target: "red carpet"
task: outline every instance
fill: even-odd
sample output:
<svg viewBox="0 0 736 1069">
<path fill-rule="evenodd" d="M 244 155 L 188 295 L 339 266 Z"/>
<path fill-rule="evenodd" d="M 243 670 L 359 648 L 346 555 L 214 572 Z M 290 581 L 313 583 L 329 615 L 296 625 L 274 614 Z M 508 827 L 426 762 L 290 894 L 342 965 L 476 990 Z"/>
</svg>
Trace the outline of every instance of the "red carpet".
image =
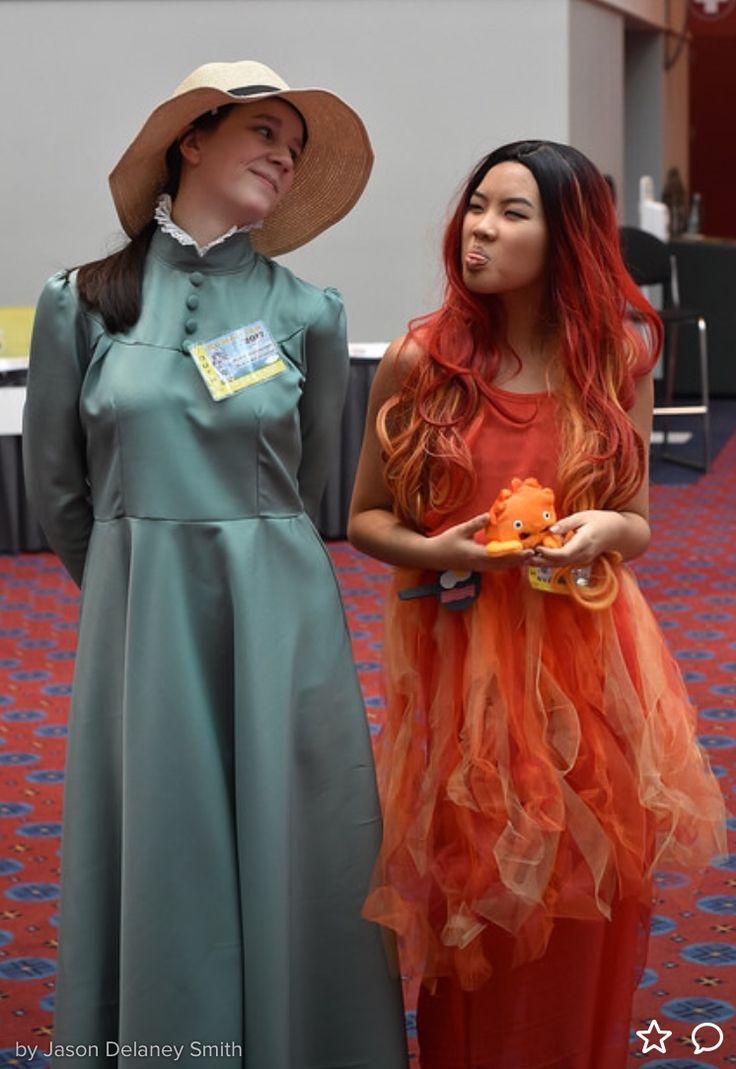
<svg viewBox="0 0 736 1069">
<path fill-rule="evenodd" d="M 0 1065 L 44 1069 L 49 1060 L 16 1053 L 16 1043 L 47 1049 L 52 1026 L 61 803 L 66 722 L 73 665 L 77 600 L 74 588 L 52 555 L 0 556 Z M 721 452 L 710 473 L 691 485 L 653 488 L 653 543 L 636 568 L 637 574 L 679 661 L 700 714 L 700 734 L 731 807 L 736 789 L 736 539 L 736 436 Z M 660 872 L 647 973 L 636 999 L 630 1063 L 652 1069 L 709 1069 L 736 1064 L 736 846 L 732 845 L 736 819 L 730 818 L 732 852 L 703 872 Z M 380 730 L 382 704 L 380 682 L 381 601 L 388 570 L 339 542 L 329 546 L 344 595 L 372 730 Z M 716 1022 L 726 1038 L 718 1051 L 695 1051 L 690 1033 L 701 1022 Z M 635 1034 L 653 1018 L 672 1035 L 663 1042 L 667 1052 L 642 1054 L 642 1042 Z M 413 1026 L 414 989 L 407 986 L 407 1022 L 416 1066 Z M 695 1037 L 702 1047 L 711 1047 L 718 1034 L 710 1028 Z"/>
</svg>

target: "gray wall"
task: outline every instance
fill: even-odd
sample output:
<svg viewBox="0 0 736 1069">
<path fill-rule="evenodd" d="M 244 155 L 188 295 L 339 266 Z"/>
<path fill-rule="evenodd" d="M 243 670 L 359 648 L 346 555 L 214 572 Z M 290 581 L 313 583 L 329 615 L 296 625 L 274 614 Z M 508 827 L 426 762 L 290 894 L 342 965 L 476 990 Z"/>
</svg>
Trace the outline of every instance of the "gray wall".
<svg viewBox="0 0 736 1069">
<path fill-rule="evenodd" d="M 588 155 L 603 172 L 612 175 L 618 192 L 623 189 L 624 115 L 624 19 L 621 14 L 580 0 L 571 0 L 569 12 L 569 141 Z"/>
<path fill-rule="evenodd" d="M 323 85 L 340 93 L 362 113 L 376 146 L 376 166 L 366 194 L 348 219 L 284 261 L 310 281 L 340 286 L 347 300 L 353 341 L 384 340 L 403 330 L 407 318 L 432 306 L 438 298 L 438 239 L 449 202 L 461 179 L 486 150 L 521 135 L 566 138 L 564 0 L 274 0 L 27 0 L 0 4 L 0 90 L 6 134 L 0 164 L 0 304 L 33 303 L 45 278 L 59 267 L 91 259 L 114 247 L 120 236 L 107 187 L 107 174 L 150 110 L 196 65 L 214 59 L 261 58 L 295 85 Z"/>
<path fill-rule="evenodd" d="M 505 141 L 527 136 L 575 141 L 607 171 L 622 174 L 620 92 L 590 92 L 590 83 L 604 68 L 606 84 L 615 82 L 622 16 L 581 0 L 176 0 L 3 0 L 0 4 L 0 92 L 4 134 L 0 159 L 0 304 L 33 303 L 45 278 L 59 267 L 83 262 L 113 249 L 121 237 L 107 187 L 107 174 L 146 116 L 192 68 L 208 60 L 256 57 L 270 64 L 293 85 L 323 85 L 341 94 L 362 113 L 374 141 L 377 162 L 365 196 L 347 219 L 283 261 L 312 282 L 337 285 L 345 294 L 354 342 L 383 341 L 402 331 L 408 318 L 434 306 L 440 295 L 439 239 L 453 193 L 481 155 Z"/>
<path fill-rule="evenodd" d="M 664 85 L 661 74 L 664 64 L 664 41 L 659 33 L 647 31 L 631 31 L 626 33 L 625 72 L 625 117 L 627 137 L 624 165 L 625 169 L 625 200 L 627 221 L 632 225 L 638 225 L 639 180 L 642 175 L 649 175 L 654 179 L 655 199 L 659 199 L 662 188 L 664 165 Z"/>
</svg>

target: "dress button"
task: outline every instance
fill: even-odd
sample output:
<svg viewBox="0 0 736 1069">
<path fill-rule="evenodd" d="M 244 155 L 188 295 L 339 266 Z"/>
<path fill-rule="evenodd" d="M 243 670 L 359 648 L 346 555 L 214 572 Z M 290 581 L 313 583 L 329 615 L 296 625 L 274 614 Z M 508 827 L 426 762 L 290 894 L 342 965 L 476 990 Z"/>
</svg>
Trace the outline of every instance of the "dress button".
<svg viewBox="0 0 736 1069">
<path fill-rule="evenodd" d="M 193 319 L 189 319 L 184 323 L 184 328 L 187 334 L 192 334 L 196 331 L 197 327 L 197 321 Z"/>
<path fill-rule="evenodd" d="M 187 308 L 191 310 L 196 310 L 199 305 L 199 298 L 193 294 L 187 297 L 186 304 Z"/>
<path fill-rule="evenodd" d="M 197 287 L 201 285 L 204 279 L 203 273 L 196 271 L 190 275 L 190 282 L 193 286 Z"/>
</svg>

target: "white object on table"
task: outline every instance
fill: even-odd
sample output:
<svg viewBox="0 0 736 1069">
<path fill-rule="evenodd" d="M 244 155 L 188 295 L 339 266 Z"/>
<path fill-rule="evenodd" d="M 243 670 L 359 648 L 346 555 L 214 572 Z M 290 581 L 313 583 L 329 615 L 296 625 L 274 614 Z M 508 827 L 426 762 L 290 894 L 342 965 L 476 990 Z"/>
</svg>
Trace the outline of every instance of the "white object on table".
<svg viewBox="0 0 736 1069">
<path fill-rule="evenodd" d="M 9 436 L 20 436 L 22 432 L 22 415 L 25 402 L 26 390 L 25 386 L 9 386 L 0 388 L 0 435 Z"/>
<path fill-rule="evenodd" d="M 351 359 L 360 359 L 373 360 L 380 359 L 384 354 L 389 344 L 388 342 L 380 342 L 378 343 L 353 343 L 349 344 L 349 355 Z"/>
<path fill-rule="evenodd" d="M 0 435 L 7 436 L 20 436 L 22 432 L 22 416 L 26 393 L 26 386 L 4 386 L 0 385 Z M 27 369 L 29 361 L 28 356 L 8 356 L 0 358 L 0 373 L 4 373 Z"/>
<path fill-rule="evenodd" d="M 27 369 L 29 365 L 29 356 L 0 356 L 0 373 Z"/>
<path fill-rule="evenodd" d="M 668 207 L 663 202 L 655 200 L 654 193 L 654 183 L 651 176 L 645 175 L 640 177 L 639 188 L 639 202 L 638 206 L 639 220 L 639 228 L 651 234 L 665 242 L 669 241 L 669 231 L 670 215 Z"/>
</svg>

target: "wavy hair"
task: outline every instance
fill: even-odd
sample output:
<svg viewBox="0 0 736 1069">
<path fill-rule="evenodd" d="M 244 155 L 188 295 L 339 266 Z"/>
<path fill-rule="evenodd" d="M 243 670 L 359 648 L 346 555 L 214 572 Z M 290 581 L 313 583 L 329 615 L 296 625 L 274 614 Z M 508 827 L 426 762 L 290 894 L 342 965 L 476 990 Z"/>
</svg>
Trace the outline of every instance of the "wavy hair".
<svg viewBox="0 0 736 1069">
<path fill-rule="evenodd" d="M 548 234 L 547 281 L 542 317 L 545 331 L 554 333 L 559 353 L 557 397 L 562 410 L 557 509 L 559 516 L 590 508 L 619 509 L 635 494 L 643 479 L 647 444 L 642 442 L 626 412 L 634 401 L 634 377 L 651 369 L 660 350 L 662 331 L 660 319 L 627 272 L 621 255 L 615 211 L 609 187 L 600 172 L 582 153 L 572 147 L 547 141 L 519 141 L 499 148 L 480 161 L 463 188 L 444 234 L 443 252 L 446 280 L 443 304 L 438 310 L 410 321 L 406 340 L 418 343 L 422 354 L 404 378 L 400 390 L 379 411 L 378 432 L 385 454 L 385 477 L 400 518 L 422 530 L 428 512 L 446 515 L 470 498 L 476 484 L 471 445 L 483 419 L 482 404 L 498 371 L 505 328 L 502 304 L 496 296 L 470 292 L 463 283 L 461 255 L 462 227 L 471 197 L 492 167 L 511 160 L 527 167 L 537 182 Z M 602 576 L 589 591 L 576 587 L 577 598 L 601 605 L 603 588 L 611 578 Z"/>
</svg>

